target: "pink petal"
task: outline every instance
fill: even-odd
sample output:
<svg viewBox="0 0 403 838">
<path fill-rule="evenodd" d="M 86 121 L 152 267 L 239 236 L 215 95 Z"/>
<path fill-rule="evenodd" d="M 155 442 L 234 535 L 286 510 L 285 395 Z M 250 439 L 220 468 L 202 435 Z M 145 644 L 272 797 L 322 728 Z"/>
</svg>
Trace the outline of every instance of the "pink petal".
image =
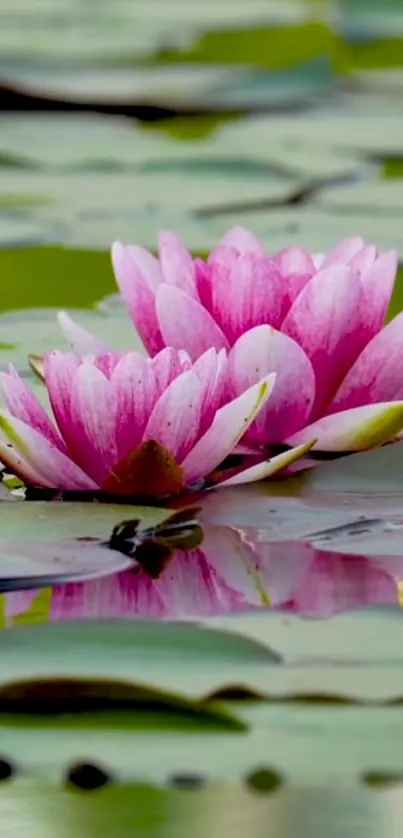
<svg viewBox="0 0 403 838">
<path fill-rule="evenodd" d="M 402 374 L 403 342 L 403 313 L 400 313 L 368 343 L 351 368 L 342 382 L 334 398 L 330 404 L 327 412 L 331 413 L 377 402 L 385 402 L 403 399 L 403 378 Z"/>
<path fill-rule="evenodd" d="M 258 605 L 269 604 L 267 595 L 263 585 L 257 567 L 258 560 L 253 545 L 246 540 L 242 531 L 228 526 L 220 526 L 205 524 L 203 528 L 203 552 L 207 559 L 210 567 L 221 581 L 220 611 L 229 610 L 228 606 L 224 609 L 222 601 L 224 592 L 225 600 L 229 600 L 228 593 L 232 594 L 231 598 L 228 603 L 233 609 L 241 607 L 245 608 L 249 604 Z"/>
<path fill-rule="evenodd" d="M 6 470 L 17 477 L 26 485 L 52 488 L 53 484 L 52 481 L 48 481 L 39 471 L 34 469 L 13 445 L 0 440 L 0 461 L 6 468 Z"/>
<path fill-rule="evenodd" d="M 233 450 L 269 397 L 275 380 L 275 375 L 270 375 L 235 399 L 222 407 L 217 412 L 211 426 L 199 440 L 183 462 L 182 467 L 188 483 L 190 484 L 206 476 L 216 468 Z"/>
<path fill-rule="evenodd" d="M 111 378 L 111 384 L 116 400 L 116 431 L 117 461 L 121 460 L 137 447 L 141 442 L 145 428 L 158 396 L 158 392 L 150 361 L 137 353 L 129 353 L 122 358 L 116 367 Z"/>
<path fill-rule="evenodd" d="M 115 352 L 109 352 L 98 355 L 98 356 L 92 360 L 96 368 L 99 369 L 108 380 L 110 379 L 115 368 L 123 356 L 123 353 Z"/>
<path fill-rule="evenodd" d="M 62 439 L 39 400 L 29 388 L 14 368 L 10 366 L 10 374 L 0 374 L 1 383 L 8 409 L 12 414 L 34 428 L 50 441 L 54 445 L 66 454 L 66 447 Z"/>
<path fill-rule="evenodd" d="M 297 343 L 285 334 L 267 326 L 257 326 L 240 337 L 230 353 L 228 361 L 228 377 L 230 393 L 238 395 L 270 373 L 276 372 L 276 381 L 269 402 L 259 414 L 248 433 L 247 440 L 259 445 L 267 445 L 281 442 L 285 437 L 304 426 L 310 416 L 315 395 L 315 378 L 311 363 L 304 352 Z"/>
<path fill-rule="evenodd" d="M 240 256 L 240 253 L 235 247 L 223 246 L 220 245 L 209 254 L 207 265 L 214 270 L 219 267 L 231 269 Z"/>
<path fill-rule="evenodd" d="M 45 380 L 51 405 L 54 415 L 63 437 L 68 445 L 71 437 L 71 395 L 74 377 L 81 363 L 79 358 L 74 353 L 64 353 L 59 351 L 55 351 L 46 355 L 44 359 L 44 368 Z"/>
<path fill-rule="evenodd" d="M 240 226 L 234 226 L 228 231 L 222 239 L 219 246 L 222 247 L 228 247 L 236 249 L 239 253 L 254 252 L 264 252 L 263 246 L 257 237 L 252 232 L 245 228 Z"/>
<path fill-rule="evenodd" d="M 92 490 L 96 488 L 96 484 L 71 460 L 37 431 L 22 421 L 4 411 L 0 413 L 0 427 L 10 440 L 15 448 L 22 456 L 28 467 L 41 476 L 42 480 L 41 485 L 49 485 L 55 488 L 67 490 Z"/>
<path fill-rule="evenodd" d="M 83 358 L 86 355 L 97 355 L 108 351 L 107 345 L 87 330 L 76 323 L 65 312 L 61 311 L 58 315 L 58 322 L 73 351 Z"/>
<path fill-rule="evenodd" d="M 287 277 L 292 274 L 312 276 L 316 269 L 312 256 L 309 252 L 299 247 L 288 247 L 277 253 L 273 259 L 283 277 Z"/>
<path fill-rule="evenodd" d="M 397 603 L 398 599 L 397 589 L 395 580 L 374 562 L 364 557 L 332 554 L 316 550 L 315 558 L 309 572 L 294 591 L 292 598 L 292 610 L 317 615 L 324 615 L 351 609 L 361 608 L 365 605 L 376 604 Z"/>
<path fill-rule="evenodd" d="M 146 249 L 138 245 L 126 245 L 125 250 L 137 270 L 142 276 L 151 291 L 155 292 L 158 286 L 162 281 L 162 277 L 160 265 L 158 259 Z"/>
<path fill-rule="evenodd" d="M 159 248 L 159 256 L 163 278 L 165 282 L 179 288 L 188 295 L 197 299 L 197 294 L 195 278 L 195 272 L 192 258 L 180 238 L 170 231 L 162 230 L 159 234 L 158 238 Z"/>
<path fill-rule="evenodd" d="M 201 421 L 199 431 L 199 436 L 209 427 L 222 401 L 227 375 L 227 360 L 225 350 L 221 350 L 218 354 L 214 348 L 208 350 L 197 360 L 193 366 L 193 371 L 197 376 L 199 380 L 201 389 Z"/>
<path fill-rule="evenodd" d="M 290 437 L 285 441 L 290 445 L 299 445 L 313 439 L 317 440 L 313 450 L 342 452 L 343 451 L 359 451 L 374 448 L 394 439 L 403 428 L 403 401 L 397 401 L 361 406 L 323 417 Z"/>
<path fill-rule="evenodd" d="M 228 342 L 222 331 L 207 310 L 177 287 L 164 283 L 158 290 L 156 300 L 156 308 L 161 331 L 166 345 L 179 349 L 185 348 L 194 361 L 212 346 L 217 349 L 228 348 Z"/>
<path fill-rule="evenodd" d="M 215 569 L 211 565 L 204 551 L 196 549 L 185 553 L 176 551 L 173 560 L 165 571 L 155 582 L 155 586 L 168 614 L 171 619 L 183 619 L 229 612 L 240 604 L 241 598 L 227 586 Z"/>
<path fill-rule="evenodd" d="M 152 355 L 163 349 L 164 343 L 159 328 L 155 310 L 155 296 L 137 265 L 130 257 L 125 248 L 119 243 L 115 243 L 112 248 L 112 262 L 115 275 L 121 294 L 140 337 L 147 351 Z"/>
<path fill-rule="evenodd" d="M 51 620 L 85 619 L 134 617 L 141 616 L 158 619 L 168 615 L 154 583 L 146 573 L 127 571 L 113 576 L 92 580 L 82 583 L 71 583 L 54 587 L 52 592 L 51 613 Z"/>
<path fill-rule="evenodd" d="M 348 268 L 340 265 L 326 269 L 313 276 L 294 302 L 283 323 L 282 330 L 300 345 L 312 363 L 316 379 L 316 390 L 313 414 L 318 415 L 335 390 L 362 348 L 362 335 L 360 331 L 361 314 L 360 310 L 361 298 L 361 285 L 359 277 Z"/>
<path fill-rule="evenodd" d="M 116 394 L 112 386 L 101 372 L 91 363 L 84 361 L 74 377 L 71 398 L 71 418 L 74 443 L 74 457 L 100 486 L 118 460 L 116 441 L 116 429 L 117 401 Z"/>
<path fill-rule="evenodd" d="M 362 327 L 365 332 L 366 339 L 370 340 L 382 327 L 388 310 L 396 278 L 398 263 L 398 253 L 393 250 L 383 254 L 374 262 L 372 266 L 362 277 L 362 286 L 363 290 L 361 308 Z"/>
<path fill-rule="evenodd" d="M 290 598 L 297 587 L 306 577 L 314 561 L 315 552 L 311 545 L 303 542 L 283 541 L 275 541 L 269 544 L 254 538 L 252 544 L 254 551 L 256 573 L 260 576 L 262 588 L 266 591 L 266 595 L 272 605 L 281 605 Z M 244 530 L 246 537 L 248 537 L 248 530 Z"/>
<path fill-rule="evenodd" d="M 348 237 L 342 240 L 326 255 L 321 268 L 322 269 L 335 265 L 348 264 L 358 253 L 365 245 L 364 240 L 359 236 L 352 237 Z"/>
<path fill-rule="evenodd" d="M 289 247 L 276 254 L 274 260 L 283 278 L 283 293 L 285 297 L 283 308 L 284 316 L 296 298 L 300 293 L 316 271 L 315 263 L 312 256 L 309 252 L 298 247 Z"/>
<path fill-rule="evenodd" d="M 365 245 L 349 262 L 351 269 L 357 272 L 362 276 L 368 272 L 373 265 L 378 255 L 378 251 L 376 246 L 372 244 L 368 245 Z"/>
<path fill-rule="evenodd" d="M 308 283 L 312 277 L 312 274 L 290 274 L 284 278 L 284 286 L 285 300 L 283 308 L 285 317 L 293 303 Z"/>
<path fill-rule="evenodd" d="M 280 325 L 284 312 L 284 284 L 278 268 L 264 255 L 253 253 L 245 253 L 238 258 L 229 271 L 225 268 L 216 267 L 213 272 L 212 287 L 212 312 L 231 345 L 232 345 L 243 332 L 256 326 L 265 323 L 275 326 Z"/>
<path fill-rule="evenodd" d="M 232 486 L 256 482 L 266 479 L 282 471 L 292 464 L 306 455 L 313 447 L 315 440 L 313 440 L 290 449 L 265 461 L 244 469 L 234 476 L 217 484 L 217 486 L 222 487 Z"/>
<path fill-rule="evenodd" d="M 197 291 L 198 291 L 198 296 L 203 307 L 207 308 L 209 310 L 211 309 L 212 295 L 212 281 L 213 265 L 207 263 L 200 259 L 196 258 L 194 261 L 194 265 Z"/>
<path fill-rule="evenodd" d="M 187 371 L 174 380 L 160 397 L 155 405 L 144 432 L 143 441 L 155 440 L 167 449 L 175 458 L 179 464 L 190 450 L 197 436 L 199 428 L 201 403 L 201 390 L 198 378 L 192 371 Z"/>
<path fill-rule="evenodd" d="M 326 256 L 326 254 L 320 253 L 313 253 L 312 256 L 313 261 L 315 266 L 315 270 L 318 271 L 322 269 Z"/>
<path fill-rule="evenodd" d="M 156 383 L 157 393 L 159 396 L 164 392 L 169 384 L 183 372 L 190 369 L 192 365 L 190 358 L 187 354 L 167 346 L 157 354 L 151 361 L 151 369 Z"/>
</svg>

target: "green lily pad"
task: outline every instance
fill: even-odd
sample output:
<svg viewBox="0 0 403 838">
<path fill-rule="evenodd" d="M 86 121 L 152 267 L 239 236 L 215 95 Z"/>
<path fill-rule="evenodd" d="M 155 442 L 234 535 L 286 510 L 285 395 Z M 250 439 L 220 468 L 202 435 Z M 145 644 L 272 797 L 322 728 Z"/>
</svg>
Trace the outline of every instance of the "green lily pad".
<svg viewBox="0 0 403 838">
<path fill-rule="evenodd" d="M 239 208 L 238 212 L 228 213 L 213 219 L 219 229 L 219 235 L 223 235 L 230 225 L 235 223 L 243 225 L 251 229 L 263 240 L 270 251 L 274 252 L 290 245 L 306 247 L 314 252 L 325 252 L 336 244 L 338 240 L 353 233 L 360 235 L 367 241 L 374 241 L 383 250 L 396 248 L 403 257 L 403 238 L 400 219 L 397 213 L 385 215 L 365 212 L 355 212 L 347 209 L 339 213 L 318 206 L 292 207 L 285 209 L 278 208 L 275 212 L 253 211 L 245 205 L 245 209 Z"/>
<path fill-rule="evenodd" d="M 399 496 L 402 490 L 403 446 L 403 442 L 396 442 L 378 449 L 353 455 L 339 460 L 324 464 L 306 475 L 306 483 L 308 490 L 321 491 L 325 489 L 329 492 L 345 492 L 347 497 L 351 493 L 377 497 L 382 503 L 382 496 L 387 495 L 386 500 Z"/>
<path fill-rule="evenodd" d="M 230 631 L 274 648 L 287 662 L 304 662 L 312 664 L 320 661 L 322 665 L 341 664 L 398 664 L 402 659 L 403 616 L 400 608 L 386 607 L 335 615 L 319 624 L 315 619 L 302 620 L 295 615 L 284 615 L 271 612 L 263 612 L 225 615 L 209 620 L 209 626 L 226 631 Z"/>
<path fill-rule="evenodd" d="M 0 248 L 23 247 L 47 243 L 52 237 L 49 227 L 46 223 L 37 223 L 35 219 L 0 216 Z"/>
<path fill-rule="evenodd" d="M 197 772 L 193 776 L 189 773 L 171 774 L 169 790 L 138 784 L 115 785 L 117 778 L 110 775 L 110 786 L 86 794 L 63 790 L 44 780 L 28 780 L 9 783 L 0 792 L 4 828 L 16 838 L 25 838 L 27 826 L 45 836 L 59 832 L 62 838 L 74 833 L 77 838 L 108 838 L 112 834 L 118 838 L 130 838 L 135 832 L 145 838 L 169 838 L 173 835 L 183 838 L 194 833 L 201 838 L 209 838 L 213 824 L 235 838 L 242 838 L 246 833 L 252 838 L 259 838 L 269 823 L 279 838 L 291 838 L 297 827 L 300 838 L 322 838 L 325 829 L 335 838 L 365 838 L 373 830 L 379 838 L 391 838 L 385 807 L 399 807 L 400 789 L 392 790 L 381 795 L 377 789 L 359 788 L 347 789 L 335 784 L 331 788 L 287 787 L 287 778 L 280 777 L 279 787 L 270 791 L 270 785 L 255 783 L 255 772 L 241 784 L 216 784 L 203 788 L 203 776 Z M 267 754 L 262 766 L 267 772 L 256 776 L 281 776 L 272 771 L 270 758 Z M 398 825 L 392 838 L 399 838 Z"/>
<path fill-rule="evenodd" d="M 307 61 L 331 53 L 337 43 L 337 37 L 323 22 L 310 21 L 283 27 L 265 27 L 261 26 L 239 29 L 231 29 L 205 33 L 190 46 L 179 51 L 164 51 L 163 56 L 165 61 L 187 61 L 230 64 L 236 54 L 238 62 L 279 69 Z"/>
<path fill-rule="evenodd" d="M 0 590 L 5 591 L 35 588 L 77 580 L 91 579 L 113 574 L 132 566 L 133 560 L 118 549 L 109 549 L 104 542 L 110 539 L 113 528 L 123 519 L 139 519 L 143 528 L 160 522 L 167 514 L 165 510 L 142 507 L 93 503 L 53 503 L 36 501 L 30 502 L 1 503 L 0 508 L 1 529 L 0 548 Z"/>
<path fill-rule="evenodd" d="M 22 302 L 25 307 L 57 306 L 61 308 L 72 308 L 90 306 L 102 295 L 116 289 L 108 253 L 93 253 L 86 251 L 68 250 L 58 247 L 48 248 L 26 248 L 15 250 L 0 250 L 0 272 L 2 279 L 0 302 L 0 308 L 3 312 L 8 309 L 19 309 Z"/>
<path fill-rule="evenodd" d="M 272 614 L 238 615 L 209 621 L 208 627 L 140 622 L 117 622 L 51 626 L 11 630 L 2 637 L 1 673 L 4 685 L 0 690 L 2 745 L 5 756 L 31 774 L 40 771 L 42 776 L 60 777 L 83 757 L 83 741 L 87 761 L 104 767 L 111 776 L 159 784 L 169 782 L 170 775 L 199 773 L 206 781 L 239 781 L 268 764 L 288 783 L 327 786 L 335 783 L 357 788 L 362 776 L 374 771 L 397 775 L 403 771 L 403 764 L 398 732 L 403 718 L 401 669 L 403 620 L 400 611 L 382 610 L 335 617 L 318 627 L 318 622 Z M 222 692 L 224 686 L 247 689 L 260 683 L 261 700 L 240 701 Z M 66 716 L 59 713 L 58 704 L 63 697 L 61 678 L 73 679 L 64 688 L 76 697 L 76 709 Z M 48 698 L 52 688 L 56 692 L 53 712 L 38 717 L 37 710 Z M 221 691 L 204 704 L 200 688 L 215 681 Z M 89 715 L 81 701 L 92 702 L 97 696 L 102 705 Z M 272 647 L 282 651 L 286 667 L 272 654 Z M 21 704 L 28 694 L 33 698 L 30 708 Z M 265 689 L 270 695 L 270 682 L 273 690 L 269 700 L 263 699 Z M 320 685 L 320 670 L 325 682 Z"/>
<path fill-rule="evenodd" d="M 5 370 L 10 362 L 24 375 L 30 374 L 28 356 L 32 353 L 42 355 L 55 349 L 69 350 L 70 346 L 60 327 L 57 317 L 59 309 L 41 309 L 23 310 L 0 315 L 0 366 Z M 120 313 L 116 307 L 114 312 L 106 315 L 99 311 L 69 310 L 75 321 L 100 339 L 109 348 L 119 350 L 146 352 L 126 312 Z M 33 384 L 39 394 L 40 390 L 35 379 Z M 43 391 L 44 399 L 47 393 Z"/>
<path fill-rule="evenodd" d="M 112 504 L 77 502 L 59 502 L 35 501 L 31 502 L 17 502 L 0 505 L 1 525 L 1 537 L 5 539 L 13 539 L 21 536 L 21 527 L 27 540 L 47 540 L 94 537 L 98 539 L 109 538 L 114 526 L 124 519 L 140 519 L 144 526 L 151 526 L 164 520 L 169 512 L 160 508 Z"/>
<path fill-rule="evenodd" d="M 403 182 L 399 179 L 394 180 L 387 180 L 382 182 L 340 187 L 336 189 L 323 189 L 316 198 L 316 203 L 325 207 L 331 211 L 342 212 L 346 210 L 350 212 L 359 212 L 361 216 L 396 216 L 400 217 L 403 209 Z"/>
<path fill-rule="evenodd" d="M 131 683 L 186 695 L 183 684 L 198 683 L 198 698 L 203 698 L 203 683 L 219 685 L 236 682 L 251 673 L 278 662 L 280 657 L 266 646 L 237 637 L 232 633 L 210 631 L 208 627 L 202 629 L 189 623 L 162 623 L 147 621 L 121 621 L 62 623 L 22 629 L 11 629 L 2 638 L 6 643 L 0 669 L 0 681 L 5 684 L 17 680 L 29 678 L 81 678 L 125 680 Z"/>
</svg>

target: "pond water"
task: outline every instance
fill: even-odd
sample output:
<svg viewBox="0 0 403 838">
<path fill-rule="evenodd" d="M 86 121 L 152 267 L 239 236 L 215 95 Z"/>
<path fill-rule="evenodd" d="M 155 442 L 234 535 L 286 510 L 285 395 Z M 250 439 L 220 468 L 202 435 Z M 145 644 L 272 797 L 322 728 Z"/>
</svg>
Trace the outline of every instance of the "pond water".
<svg viewBox="0 0 403 838">
<path fill-rule="evenodd" d="M 0 267 L 1 273 L 0 360 L 3 370 L 11 360 L 39 391 L 26 357 L 64 344 L 55 317 L 61 306 L 116 349 L 140 346 L 115 292 L 107 249 L 115 237 L 154 248 L 157 228 L 173 228 L 194 252 L 205 253 L 233 222 L 253 228 L 272 252 L 293 242 L 322 252 L 342 236 L 357 233 L 385 248 L 396 246 L 403 254 L 403 117 L 399 105 L 403 88 L 403 6 L 397 2 L 354 1 L 274 0 L 208 0 L 198 7 L 173 0 L 148 4 L 89 2 L 26 2 L 1 10 L 1 63 L 5 108 L 0 117 Z M 59 538 L 60 531 L 37 535 L 31 515 L 22 546 L 15 541 L 18 525 L 10 524 L 2 547 L 4 584 L 3 613 L 5 624 L 63 618 L 135 615 L 182 619 L 252 608 L 275 608 L 321 616 L 360 605 L 399 603 L 403 556 L 399 556 L 400 499 L 396 490 L 398 464 L 392 463 L 391 487 L 379 487 L 379 474 L 358 503 L 351 493 L 352 466 L 336 499 L 329 493 L 321 501 L 300 489 L 271 489 L 242 490 L 241 496 L 213 494 L 202 502 L 203 543 L 195 551 L 175 551 L 152 577 L 144 565 L 100 578 L 40 587 L 54 571 L 53 542 L 44 549 L 42 538 Z M 84 536 L 103 538 L 90 508 Z M 402 308 L 403 292 L 398 280 L 389 317 Z M 328 544 L 311 534 L 336 527 Z M 6 566 L 9 549 L 19 560 L 17 572 Z M 384 493 L 384 509 L 371 497 L 377 486 Z M 370 518 L 366 536 L 350 528 Z M 30 575 L 36 575 L 34 590 L 12 591 L 11 587 L 27 587 Z M 74 513 L 66 537 L 79 536 Z M 81 571 L 93 576 L 94 557 Z M 37 568 L 28 572 L 26 552 Z M 31 535 L 39 544 L 27 548 Z M 120 520 L 117 508 L 110 524 Z"/>
</svg>

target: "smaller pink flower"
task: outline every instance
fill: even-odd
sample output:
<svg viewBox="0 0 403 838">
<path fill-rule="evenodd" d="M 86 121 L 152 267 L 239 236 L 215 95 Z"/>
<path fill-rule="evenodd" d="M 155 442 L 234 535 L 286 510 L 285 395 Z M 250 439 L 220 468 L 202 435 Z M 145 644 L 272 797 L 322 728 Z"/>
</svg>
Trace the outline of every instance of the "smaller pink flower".
<svg viewBox="0 0 403 838">
<path fill-rule="evenodd" d="M 5 437 L 0 443 L 0 459 L 9 470 L 29 485 L 66 490 L 97 490 L 129 496 L 163 497 L 199 483 L 218 468 L 230 454 L 270 396 L 275 376 L 270 374 L 231 401 L 224 400 L 227 363 L 225 351 L 208 350 L 193 364 L 186 352 L 166 348 L 149 360 L 136 353 L 123 354 L 109 353 L 83 359 L 72 353 L 52 352 L 44 358 L 44 378 L 54 418 L 50 417 L 34 394 L 13 368 L 0 376 L 8 411 L 0 411 L 0 426 Z M 284 466 L 284 455 L 260 466 L 268 474 Z M 286 459 L 293 460 L 305 451 L 303 445 L 301 451 L 287 452 Z M 256 479 L 256 466 L 252 466 L 250 479 Z"/>
</svg>

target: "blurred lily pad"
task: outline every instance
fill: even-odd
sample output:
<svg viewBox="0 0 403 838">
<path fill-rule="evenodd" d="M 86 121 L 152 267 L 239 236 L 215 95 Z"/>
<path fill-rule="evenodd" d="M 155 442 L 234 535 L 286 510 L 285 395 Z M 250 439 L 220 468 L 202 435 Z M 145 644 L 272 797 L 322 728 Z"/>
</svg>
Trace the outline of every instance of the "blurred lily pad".
<svg viewBox="0 0 403 838">
<path fill-rule="evenodd" d="M 6 369 L 9 363 L 13 364 L 25 375 L 31 373 L 28 357 L 31 353 L 40 355 L 58 348 L 66 350 L 70 347 L 58 323 L 57 316 L 59 309 L 36 309 L 11 312 L 0 315 L 0 367 Z M 144 353 L 145 351 L 133 327 L 127 314 L 116 309 L 113 313 L 106 315 L 96 311 L 72 310 L 71 312 L 76 322 L 95 335 L 109 348 L 125 351 L 135 350 Z"/>
<path fill-rule="evenodd" d="M 351 186 L 340 186 L 334 189 L 324 189 L 318 194 L 316 202 L 331 211 L 342 212 L 346 210 L 351 213 L 359 213 L 360 217 L 371 216 L 388 216 L 401 218 L 403 210 L 403 181 L 399 179 L 367 183 Z"/>
<path fill-rule="evenodd" d="M 175 773 L 169 776 L 169 788 L 153 788 L 144 784 L 116 785 L 120 778 L 109 773 L 109 784 L 94 794 L 79 794 L 57 788 L 53 783 L 40 780 L 15 782 L 6 786 L 0 793 L 5 826 L 15 838 L 25 838 L 26 822 L 44 836 L 46 828 L 54 834 L 58 829 L 61 838 L 73 834 L 78 838 L 108 838 L 112 834 L 118 838 L 131 838 L 134 832 L 141 832 L 143 838 L 170 838 L 173 834 L 181 838 L 194 833 L 200 838 L 209 838 L 212 823 L 235 838 L 243 838 L 246 832 L 251 838 L 259 838 L 267 822 L 280 838 L 289 838 L 293 833 L 297 820 L 299 838 L 322 838 L 324 823 L 331 826 L 332 838 L 364 838 L 374 830 L 379 838 L 390 838 L 385 813 L 385 796 L 392 809 L 398 807 L 401 793 L 399 787 L 393 789 L 393 773 L 389 790 L 379 795 L 379 789 L 359 788 L 346 788 L 333 784 L 333 788 L 288 788 L 287 780 L 270 768 L 271 760 L 265 759 L 266 769 L 242 778 L 243 784 L 216 784 L 203 787 L 205 778 L 199 773 Z M 279 782 L 270 786 L 273 776 Z"/>
<path fill-rule="evenodd" d="M 0 215 L 0 248 L 25 247 L 40 244 L 45 244 L 52 240 L 52 234 L 48 224 L 37 222 L 28 218 L 8 217 L 5 215 Z M 0 197 L 0 213 L 1 211 L 1 199 Z"/>
<path fill-rule="evenodd" d="M 87 761 L 106 767 L 111 776 L 159 784 L 168 782 L 171 774 L 198 773 L 208 782 L 241 780 L 268 762 L 289 784 L 322 785 L 341 783 L 356 788 L 362 775 L 374 770 L 397 775 L 403 768 L 399 734 L 403 711 L 395 688 L 402 685 L 401 673 L 403 620 L 400 610 L 379 611 L 336 617 L 318 627 L 317 622 L 272 614 L 234 616 L 210 621 L 210 627 L 131 622 L 45 626 L 32 629 L 11 629 L 2 637 L 1 729 L 4 755 L 28 772 L 50 777 L 65 775 L 67 768 L 81 760 L 84 740 Z M 57 701 L 52 714 L 38 715 L 37 706 L 53 688 L 57 697 L 63 696 L 63 685 L 78 698 L 101 699 L 97 713 L 86 714 L 84 702 L 68 715 L 59 715 Z M 242 687 L 246 692 L 255 677 L 260 685 L 260 699 L 242 701 L 230 696 Z M 262 686 L 276 681 L 278 674 L 286 692 L 273 700 L 264 700 Z M 355 701 L 339 692 L 338 679 L 346 688 L 346 663 L 354 685 Z M 215 682 L 229 687 L 201 700 L 202 684 Z M 320 669 L 327 680 L 331 669 L 334 677 L 317 695 L 309 689 L 310 676 L 317 691 Z M 282 650 L 287 666 L 283 666 L 270 650 L 269 643 Z M 374 676 L 382 663 L 384 684 L 374 690 Z M 290 677 L 305 684 L 301 693 L 290 691 Z M 29 693 L 37 700 L 24 709 L 20 701 Z M 390 678 L 389 704 L 397 697 L 396 706 L 384 706 Z M 12 694 L 19 699 L 12 705 L 6 701 Z"/>
<path fill-rule="evenodd" d="M 337 48 L 337 37 L 328 26 L 320 21 L 309 21 L 281 27 L 255 27 L 207 32 L 199 37 L 195 42 L 185 49 L 174 51 L 164 50 L 163 55 L 164 59 L 213 63 L 219 62 L 225 64 L 232 63 L 235 54 L 239 63 L 247 63 L 262 67 L 281 68 L 311 60 L 315 57 L 332 54 Z"/>
<path fill-rule="evenodd" d="M 324 252 L 333 247 L 338 240 L 353 233 L 360 235 L 367 241 L 375 241 L 381 249 L 397 248 L 402 259 L 403 253 L 403 239 L 401 222 L 398 213 L 382 215 L 364 211 L 358 212 L 346 209 L 340 212 L 328 211 L 318 205 L 313 206 L 280 208 L 273 212 L 255 209 L 246 209 L 233 214 L 226 213 L 219 217 L 209 220 L 214 221 L 222 236 L 231 223 L 241 224 L 253 230 L 265 243 L 271 253 L 291 245 L 306 247 L 314 252 Z M 401 292 L 397 291 L 401 305 L 395 300 L 395 312 L 402 308 Z"/>
<path fill-rule="evenodd" d="M 114 61 L 119 64 L 145 57 L 159 48 L 180 46 L 193 38 L 208 25 L 220 28 L 245 24 L 258 25 L 264 23 L 304 20 L 305 7 L 304 0 L 285 0 L 281 7 L 273 0 L 251 0 L 247 7 L 241 0 L 232 0 L 230 8 L 226 0 L 210 3 L 208 11 L 191 4 L 184 5 L 178 0 L 172 0 L 168 7 L 164 0 L 154 0 L 152 6 L 135 6 L 126 0 L 118 0 L 113 6 L 102 4 L 95 18 L 85 5 L 73 0 L 68 3 L 58 3 L 53 0 L 24 0 L 23 7 L 12 8 L 4 15 L 0 38 L 1 53 L 9 62 L 13 59 L 18 69 L 24 61 L 42 62 L 81 61 L 84 65 Z M 58 37 L 61 26 L 64 31 L 62 42 Z M 56 40 L 60 41 L 57 48 Z"/>
</svg>

